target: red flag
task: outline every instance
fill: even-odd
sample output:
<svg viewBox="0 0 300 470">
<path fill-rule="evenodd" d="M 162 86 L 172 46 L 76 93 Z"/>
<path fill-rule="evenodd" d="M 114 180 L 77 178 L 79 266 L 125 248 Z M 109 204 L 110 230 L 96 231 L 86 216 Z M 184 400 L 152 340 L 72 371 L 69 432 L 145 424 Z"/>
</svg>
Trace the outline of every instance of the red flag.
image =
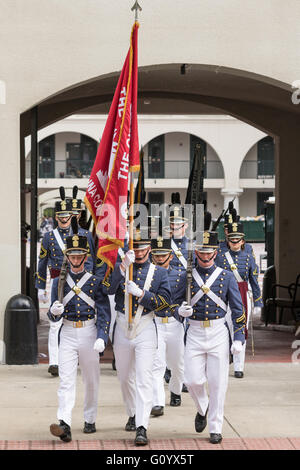
<svg viewBox="0 0 300 470">
<path fill-rule="evenodd" d="M 97 254 L 99 258 L 103 260 L 113 269 L 117 258 L 118 248 L 124 246 L 124 240 L 126 232 L 128 183 L 129 171 L 139 171 L 139 150 L 137 116 L 137 89 L 138 85 L 137 54 L 137 36 L 139 24 L 135 22 L 131 34 L 130 47 L 119 78 L 103 134 L 98 149 L 94 165 L 90 177 L 84 201 L 92 215 L 99 240 Z"/>
</svg>

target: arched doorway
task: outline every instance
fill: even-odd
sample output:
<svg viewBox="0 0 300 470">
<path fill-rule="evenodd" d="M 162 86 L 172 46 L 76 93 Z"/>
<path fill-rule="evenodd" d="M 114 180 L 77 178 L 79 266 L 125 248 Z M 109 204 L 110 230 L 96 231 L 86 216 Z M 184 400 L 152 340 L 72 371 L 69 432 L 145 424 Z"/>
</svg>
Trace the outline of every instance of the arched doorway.
<svg viewBox="0 0 300 470">
<path fill-rule="evenodd" d="M 299 248 L 293 242 L 295 233 L 299 232 L 300 221 L 292 213 L 293 202 L 297 199 L 297 180 L 299 172 L 298 139 L 300 124 L 300 108 L 292 103 L 290 85 L 246 71 L 212 65 L 190 64 L 187 71 L 181 64 L 170 64 L 146 66 L 139 69 L 139 90 L 138 113 L 145 114 L 191 115 L 196 114 L 228 114 L 255 127 L 274 138 L 276 142 L 275 166 L 276 172 L 276 198 L 275 221 L 276 226 L 275 249 L 275 262 L 279 282 L 287 284 L 295 278 L 298 268 L 296 261 L 289 261 L 299 259 Z M 38 129 L 76 112 L 107 113 L 118 78 L 118 73 L 95 78 L 62 91 L 38 104 Z M 31 109 L 21 114 L 21 134 L 23 138 L 31 132 L 30 121 Z M 296 171 L 290 172 L 291 167 Z"/>
</svg>

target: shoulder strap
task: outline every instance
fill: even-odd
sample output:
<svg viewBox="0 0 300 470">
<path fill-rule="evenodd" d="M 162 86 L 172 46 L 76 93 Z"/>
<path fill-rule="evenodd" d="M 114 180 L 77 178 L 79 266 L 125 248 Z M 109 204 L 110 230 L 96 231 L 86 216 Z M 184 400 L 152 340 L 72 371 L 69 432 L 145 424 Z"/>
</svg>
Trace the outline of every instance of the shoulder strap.
<svg viewBox="0 0 300 470">
<path fill-rule="evenodd" d="M 178 248 L 174 240 L 175 239 L 171 239 L 171 246 L 174 252 L 178 259 L 184 267 L 186 270 L 187 268 L 187 261 L 181 252 Z"/>
<path fill-rule="evenodd" d="M 65 250 L 65 245 L 63 241 L 57 228 L 53 230 L 53 233 L 60 247 L 62 252 Z"/>
<path fill-rule="evenodd" d="M 243 280 L 240 275 L 238 271 L 237 267 L 234 263 L 230 253 L 228 251 L 224 253 L 227 260 L 230 266 L 231 270 L 233 273 L 238 283 L 239 282 L 243 282 Z"/>
</svg>

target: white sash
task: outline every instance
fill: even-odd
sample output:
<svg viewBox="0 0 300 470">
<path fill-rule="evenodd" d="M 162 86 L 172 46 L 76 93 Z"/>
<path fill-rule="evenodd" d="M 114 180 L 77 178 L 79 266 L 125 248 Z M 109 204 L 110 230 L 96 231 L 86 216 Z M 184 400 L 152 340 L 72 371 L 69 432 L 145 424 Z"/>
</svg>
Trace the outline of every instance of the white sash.
<svg viewBox="0 0 300 470">
<path fill-rule="evenodd" d="M 195 305 L 202 297 L 205 294 L 225 311 L 227 311 L 227 306 L 224 301 L 210 290 L 210 288 L 222 271 L 218 266 L 205 283 L 205 285 L 203 281 L 195 267 L 193 270 L 193 277 L 197 283 L 200 288 L 200 290 L 195 294 L 191 300 L 191 306 Z"/>
<path fill-rule="evenodd" d="M 121 259 L 123 260 L 123 259 L 125 255 L 125 254 L 122 248 L 121 247 L 118 249 L 118 253 Z"/>
<path fill-rule="evenodd" d="M 129 315 L 129 295 L 127 291 L 128 269 L 126 270 L 125 285 L 125 315 L 127 328 L 125 333 L 128 339 L 132 339 L 136 336 L 137 332 L 137 328 L 139 324 L 144 308 L 144 306 L 140 304 L 138 307 L 136 314 L 132 321 L 130 329 L 129 328 L 129 321 L 128 323 Z M 144 285 L 143 290 L 149 290 L 150 285 L 152 281 L 155 269 L 155 265 L 151 262 L 150 264 Z M 148 319 L 151 320 L 154 318 L 154 313 L 150 312 L 147 316 Z"/>
<path fill-rule="evenodd" d="M 187 261 L 181 252 L 178 248 L 174 240 L 175 239 L 171 239 L 171 247 L 177 257 L 181 263 L 184 267 L 186 270 L 187 268 Z"/>
<path fill-rule="evenodd" d="M 71 291 L 65 296 L 63 300 L 63 304 L 64 306 L 72 299 L 75 294 L 82 299 L 82 300 L 93 308 L 95 307 L 95 301 L 88 296 L 83 292 L 80 290 L 87 281 L 87 280 L 93 275 L 87 272 L 80 280 L 76 285 L 73 280 L 69 274 L 68 275 L 66 281 L 71 289 Z M 76 292 L 76 288 L 80 289 Z"/>
<path fill-rule="evenodd" d="M 227 251 L 226 253 L 225 251 L 225 256 L 230 266 L 231 270 L 233 273 L 238 283 L 239 282 L 243 282 L 243 280 L 240 275 L 236 266 L 234 263 L 230 253 Z"/>
<path fill-rule="evenodd" d="M 61 248 L 61 249 L 63 253 L 65 249 L 65 245 L 63 241 L 57 228 L 53 230 L 53 233 L 58 243 L 60 248 Z"/>
</svg>

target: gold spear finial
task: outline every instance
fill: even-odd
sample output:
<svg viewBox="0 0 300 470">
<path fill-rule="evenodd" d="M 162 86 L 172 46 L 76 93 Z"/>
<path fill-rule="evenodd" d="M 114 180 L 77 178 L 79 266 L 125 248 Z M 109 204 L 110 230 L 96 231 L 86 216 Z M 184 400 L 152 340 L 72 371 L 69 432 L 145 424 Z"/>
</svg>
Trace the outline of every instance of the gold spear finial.
<svg viewBox="0 0 300 470">
<path fill-rule="evenodd" d="M 142 11 L 142 9 L 138 2 L 138 0 L 136 0 L 132 8 L 131 7 L 131 11 L 134 11 L 135 9 L 135 21 L 138 21 L 138 11 Z"/>
</svg>

